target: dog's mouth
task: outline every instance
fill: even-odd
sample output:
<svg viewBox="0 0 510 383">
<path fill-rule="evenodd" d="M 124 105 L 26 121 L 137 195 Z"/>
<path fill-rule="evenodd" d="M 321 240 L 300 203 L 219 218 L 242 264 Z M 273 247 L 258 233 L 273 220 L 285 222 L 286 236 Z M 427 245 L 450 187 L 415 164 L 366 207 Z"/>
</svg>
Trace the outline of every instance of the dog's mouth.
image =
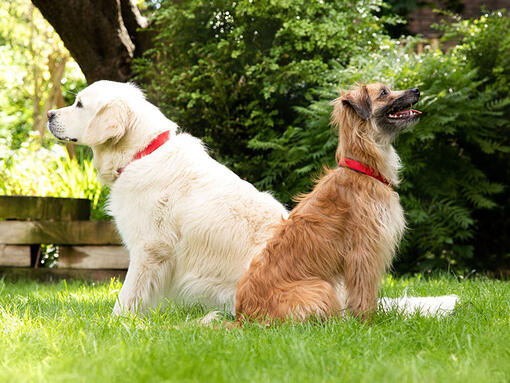
<svg viewBox="0 0 510 383">
<path fill-rule="evenodd" d="M 414 125 L 419 121 L 422 112 L 413 108 L 413 107 L 419 100 L 420 96 L 418 88 L 414 88 L 406 91 L 401 91 L 402 95 L 383 107 L 375 113 L 376 123 L 381 130 L 394 137 L 401 131 Z"/>
<path fill-rule="evenodd" d="M 56 128 L 53 126 L 55 125 L 50 122 L 48 122 L 47 126 L 50 131 L 58 140 L 63 141 L 77 142 L 78 140 L 75 138 L 70 137 L 66 136 L 61 136 L 58 127 Z"/>
<path fill-rule="evenodd" d="M 409 104 L 399 108 L 394 108 L 390 110 L 387 114 L 387 118 L 391 120 L 407 120 L 417 118 L 423 113 L 415 109 L 413 109 L 411 104 Z"/>
<path fill-rule="evenodd" d="M 75 138 L 71 138 L 66 136 L 62 137 L 55 134 L 54 135 L 57 139 L 61 141 L 75 142 L 79 141 Z"/>
<path fill-rule="evenodd" d="M 56 137 L 60 140 L 65 141 L 76 142 L 79 141 L 75 138 L 65 137 L 62 138 Z"/>
</svg>

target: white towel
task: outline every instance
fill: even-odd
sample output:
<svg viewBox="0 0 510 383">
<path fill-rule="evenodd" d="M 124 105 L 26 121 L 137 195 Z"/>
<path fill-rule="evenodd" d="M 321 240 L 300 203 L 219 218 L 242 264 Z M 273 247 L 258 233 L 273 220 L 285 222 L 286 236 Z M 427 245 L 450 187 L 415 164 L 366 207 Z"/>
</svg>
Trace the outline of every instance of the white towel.
<svg viewBox="0 0 510 383">
<path fill-rule="evenodd" d="M 388 298 L 384 297 L 379 299 L 379 308 L 385 311 L 390 311 L 395 310 L 406 315 L 411 315 L 418 312 L 422 315 L 427 316 L 444 316 L 452 313 L 458 300 L 458 296 L 456 295 L 435 296 L 429 297 L 407 297 L 406 292 L 403 297 L 395 298 Z"/>
</svg>

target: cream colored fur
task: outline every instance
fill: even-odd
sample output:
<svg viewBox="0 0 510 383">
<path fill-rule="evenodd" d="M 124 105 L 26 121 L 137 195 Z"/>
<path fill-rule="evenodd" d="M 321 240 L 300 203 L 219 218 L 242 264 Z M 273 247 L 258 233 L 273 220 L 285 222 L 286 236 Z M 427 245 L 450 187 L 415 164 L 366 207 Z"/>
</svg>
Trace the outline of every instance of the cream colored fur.
<svg viewBox="0 0 510 383">
<path fill-rule="evenodd" d="M 162 298 L 191 303 L 199 302 L 206 305 L 233 311 L 237 283 L 254 255 L 260 252 L 271 235 L 273 226 L 288 214 L 285 208 L 269 194 L 260 192 L 253 186 L 210 157 L 199 139 L 178 131 L 176 124 L 165 118 L 157 108 L 145 100 L 142 92 L 133 85 L 100 81 L 80 92 L 74 105 L 54 111 L 49 123 L 50 129 L 58 138 L 72 140 L 91 146 L 94 154 L 94 163 L 101 180 L 111 186 L 109 209 L 130 254 L 130 263 L 127 275 L 113 313 L 145 311 L 161 302 Z M 130 162 L 135 153 L 142 151 L 160 132 L 171 131 L 169 141 L 151 154 L 141 159 Z M 117 171 L 123 167 L 122 175 Z"/>
</svg>

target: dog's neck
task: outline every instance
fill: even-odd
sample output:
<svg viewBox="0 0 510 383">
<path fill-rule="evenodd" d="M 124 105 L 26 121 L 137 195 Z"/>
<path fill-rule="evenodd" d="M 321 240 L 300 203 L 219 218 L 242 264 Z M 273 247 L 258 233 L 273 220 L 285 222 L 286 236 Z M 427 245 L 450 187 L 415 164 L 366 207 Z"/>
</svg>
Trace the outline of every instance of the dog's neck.
<svg viewBox="0 0 510 383">
<path fill-rule="evenodd" d="M 369 167 L 378 173 L 392 185 L 394 186 L 398 186 L 400 181 L 398 176 L 398 172 L 400 168 L 400 159 L 392 145 L 388 145 L 387 147 L 381 148 L 378 158 L 371 158 L 365 155 L 360 154 L 356 152 L 345 151 L 338 157 L 341 159 L 349 158 L 359 162 Z"/>
<path fill-rule="evenodd" d="M 341 130 L 340 135 L 339 144 L 337 150 L 337 160 L 350 158 L 372 168 L 375 172 L 380 174 L 384 179 L 388 180 L 391 185 L 398 186 L 400 182 L 398 174 L 401 167 L 400 159 L 391 142 L 391 138 L 375 137 L 365 137 L 361 136 L 351 137 L 346 137 Z"/>
<path fill-rule="evenodd" d="M 164 131 L 170 131 L 170 137 L 175 136 L 177 129 L 177 125 L 168 119 L 152 104 L 145 102 L 142 108 L 139 106 L 132 111 L 134 115 L 129 127 L 126 129 L 126 133 L 119 142 L 113 145 L 109 142 L 96 146 L 92 148 L 94 156 L 94 165 L 98 173 L 98 177 L 102 183 L 112 185 L 119 176 L 119 171 L 130 163 L 135 155 L 146 148 L 151 142 L 156 137 Z"/>
</svg>

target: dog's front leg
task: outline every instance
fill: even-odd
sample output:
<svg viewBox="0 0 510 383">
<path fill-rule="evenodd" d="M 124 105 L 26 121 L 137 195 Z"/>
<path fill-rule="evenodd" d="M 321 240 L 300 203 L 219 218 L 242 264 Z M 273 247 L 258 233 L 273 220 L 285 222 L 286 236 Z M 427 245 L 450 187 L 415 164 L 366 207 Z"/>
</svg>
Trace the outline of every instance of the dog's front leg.
<svg viewBox="0 0 510 383">
<path fill-rule="evenodd" d="M 140 273 L 139 267 L 135 265 L 133 261 L 130 261 L 130 263 L 127 274 L 122 287 L 120 291 L 113 310 L 113 315 L 120 315 L 130 313 L 136 314 L 140 308 L 141 298 L 139 293 L 137 293 L 137 277 Z"/>
<path fill-rule="evenodd" d="M 360 316 L 366 320 L 377 309 L 377 296 L 379 284 L 384 271 L 384 265 L 371 251 L 363 250 L 359 250 L 350 254 L 345 260 L 344 270 L 345 274 L 345 284 L 347 296 L 347 305 L 350 313 L 355 316 Z"/>
<path fill-rule="evenodd" d="M 133 249 L 130 253 L 130 263 L 124 284 L 120 292 L 113 311 L 113 315 L 120 315 L 124 313 L 145 313 L 148 308 L 155 307 L 164 293 L 165 289 L 168 285 L 173 273 L 174 259 L 172 252 L 169 246 L 161 242 L 152 242 L 144 245 L 142 248 Z"/>
</svg>

